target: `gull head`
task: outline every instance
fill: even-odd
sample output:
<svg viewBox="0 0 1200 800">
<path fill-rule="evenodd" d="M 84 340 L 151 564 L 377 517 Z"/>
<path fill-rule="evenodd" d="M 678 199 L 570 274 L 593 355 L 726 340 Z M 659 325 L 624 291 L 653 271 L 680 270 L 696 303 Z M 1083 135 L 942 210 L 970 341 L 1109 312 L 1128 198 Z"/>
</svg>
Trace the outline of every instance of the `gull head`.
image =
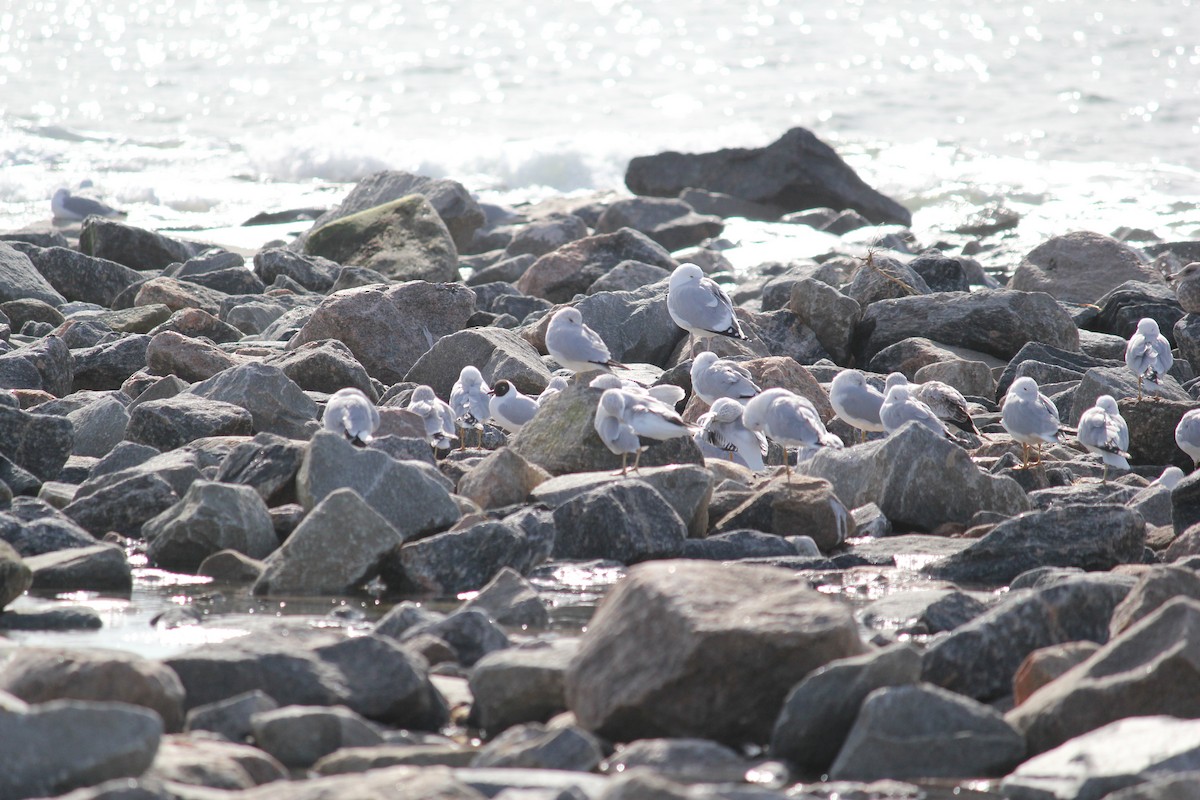
<svg viewBox="0 0 1200 800">
<path fill-rule="evenodd" d="M 866 385 L 866 378 L 860 371 L 851 369 L 844 370 L 834 377 L 833 383 L 839 386 L 847 386 L 862 387 Z"/>
<path fill-rule="evenodd" d="M 436 400 L 436 395 L 433 389 L 427 385 L 419 385 L 413 391 L 410 397 L 410 403 L 429 402 Z"/>
<path fill-rule="evenodd" d="M 907 386 L 908 384 L 907 378 L 901 372 L 892 372 L 887 376 L 885 384 L 885 394 L 892 388 L 896 386 Z"/>
<path fill-rule="evenodd" d="M 1098 397 L 1095 402 L 1095 406 L 1099 407 L 1109 414 L 1118 416 L 1119 412 L 1117 402 L 1113 396 L 1105 394 Z"/>
<path fill-rule="evenodd" d="M 703 351 L 695 356 L 693 363 L 693 369 L 702 371 L 707 369 L 718 360 L 717 354 L 711 351 Z"/>
<path fill-rule="evenodd" d="M 909 389 L 907 383 L 896 383 L 886 390 L 885 403 L 893 404 L 896 403 L 906 403 L 909 399 Z"/>
<path fill-rule="evenodd" d="M 1157 322 L 1152 318 L 1147 318 L 1140 319 L 1137 325 L 1137 332 L 1146 338 L 1156 337 L 1160 335 L 1160 330 Z"/>
<path fill-rule="evenodd" d="M 479 369 L 472 365 L 465 365 L 460 372 L 459 380 L 464 387 L 469 386 L 478 386 L 482 384 L 483 378 Z"/>
<path fill-rule="evenodd" d="M 511 391 L 514 389 L 510 381 L 503 379 L 496 382 L 489 393 L 490 394 L 497 397 L 504 397 Z"/>
<path fill-rule="evenodd" d="M 718 398 L 709 411 L 713 416 L 713 418 L 723 423 L 729 423 L 741 418 L 743 411 L 742 405 L 738 402 L 730 398 Z"/>
<path fill-rule="evenodd" d="M 624 413 L 625 397 L 619 389 L 607 389 L 601 396 L 599 403 L 599 407 L 607 414 L 614 417 L 619 417 Z"/>
<path fill-rule="evenodd" d="M 669 280 L 669 288 L 676 288 L 690 283 L 694 283 L 698 284 L 704 275 L 703 271 L 697 265 L 690 263 L 686 263 L 677 267 L 672 273 Z"/>
<path fill-rule="evenodd" d="M 1014 381 L 1009 390 L 1008 394 L 1017 396 L 1023 400 L 1032 400 L 1036 399 L 1039 389 L 1038 385 L 1032 377 L 1025 376 Z"/>
<path fill-rule="evenodd" d="M 1200 262 L 1191 262 L 1185 266 L 1179 271 L 1167 277 L 1169 282 L 1183 282 L 1200 275 Z"/>
<path fill-rule="evenodd" d="M 569 307 L 560 310 L 552 316 L 551 324 L 557 323 L 562 324 L 570 324 L 578 327 L 583 325 L 583 320 L 581 312 L 577 308 Z"/>
</svg>

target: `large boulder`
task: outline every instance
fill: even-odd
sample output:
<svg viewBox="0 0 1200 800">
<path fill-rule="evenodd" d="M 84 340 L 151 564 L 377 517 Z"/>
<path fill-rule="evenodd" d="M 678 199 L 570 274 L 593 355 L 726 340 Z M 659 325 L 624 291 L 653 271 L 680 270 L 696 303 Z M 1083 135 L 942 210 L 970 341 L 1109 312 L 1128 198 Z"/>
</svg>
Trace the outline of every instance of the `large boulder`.
<svg viewBox="0 0 1200 800">
<path fill-rule="evenodd" d="M 724 227 L 722 220 L 715 216 L 699 214 L 687 203 L 681 200 L 666 198 L 636 197 L 620 200 L 608 206 L 601 215 L 596 224 L 596 233 L 610 233 L 626 227 L 644 233 L 669 251 L 673 251 L 701 243 L 706 239 L 720 235 Z"/>
<path fill-rule="evenodd" d="M 1015 480 L 1004 476 L 995 476 L 982 472 L 963 449 L 917 423 L 908 423 L 887 439 L 841 450 L 825 448 L 798 466 L 798 470 L 808 475 L 826 479 L 833 485 L 834 492 L 846 507 L 855 508 L 874 501 L 894 526 L 930 531 L 947 522 L 967 523 L 980 510 L 992 511 L 1010 516 L 1030 509 L 1029 497 Z M 905 468 L 897 469 L 896 464 L 904 464 Z"/>
<path fill-rule="evenodd" d="M 898 203 L 871 188 L 827 145 L 806 129 L 797 127 L 789 130 L 778 140 L 762 149 L 728 149 L 702 154 L 662 153 L 630 160 L 625 179 L 626 184 L 635 194 L 674 198 L 688 187 L 717 192 L 778 209 L 778 214 L 818 207 L 856 210 L 873 222 L 911 224 L 911 213 Z"/>
<path fill-rule="evenodd" d="M 315 229 L 309 234 L 304 246 L 307 255 L 321 257 L 342 264 L 369 268 L 395 280 L 425 280 L 437 282 L 457 280 L 457 251 L 449 231 L 427 199 L 420 195 L 414 194 L 340 218 Z"/>
<path fill-rule="evenodd" d="M 184 393 L 165 399 L 144 401 L 132 409 L 126 431 L 126 437 L 129 441 L 150 446 L 160 450 L 172 450 L 197 439 L 213 436 L 227 436 L 250 435 L 253 431 L 253 420 L 249 411 L 235 404 Z"/>
<path fill-rule="evenodd" d="M 1136 249 L 1109 236 L 1089 231 L 1077 231 L 1053 237 L 1031 250 L 1016 268 L 1008 284 L 1011 289 L 1033 292 L 1045 292 L 1060 300 L 1076 303 L 1095 303 L 1109 292 L 1127 281 L 1162 284 L 1163 277 Z"/>
<path fill-rule="evenodd" d="M 638 565 L 607 595 L 594 616 L 566 675 L 566 701 L 581 726 L 616 742 L 659 736 L 703 737 L 733 744 L 767 741 L 785 694 L 802 676 L 833 660 L 865 652 L 849 607 L 814 591 L 794 572 L 761 566 L 722 565 L 696 561 L 663 561 Z"/>
<path fill-rule="evenodd" d="M 830 483 L 824 479 L 800 477 L 793 481 L 777 477 L 760 486 L 751 496 L 716 522 L 712 529 L 717 533 L 745 529 L 764 531 L 782 536 L 803 535 L 811 537 L 822 552 L 827 552 L 840 546 L 855 533 L 855 523 L 848 509 L 836 495 Z"/>
<path fill-rule="evenodd" d="M 373 285 L 335 292 L 313 311 L 299 332 L 289 341 L 289 347 L 294 348 L 311 341 L 338 339 L 346 345 L 371 376 L 387 384 L 399 382 L 423 354 L 441 337 L 462 329 L 475 309 L 474 293 L 462 285 L 412 281 L 391 286 Z"/>
<path fill-rule="evenodd" d="M 568 243 L 542 256 L 520 276 L 515 285 L 521 292 L 557 303 L 568 302 L 577 294 L 585 293 L 590 285 L 621 262 L 632 260 L 670 270 L 677 266 L 668 251 L 645 235 L 627 227 L 612 233 L 594 235 Z"/>
<path fill-rule="evenodd" d="M 545 388 L 551 378 L 550 372 L 533 346 L 518 334 L 509 330 L 493 327 L 477 327 L 462 330 L 444 336 L 419 358 L 405 376 L 405 381 L 431 386 L 439 397 L 448 398 L 462 368 L 467 365 L 476 366 L 489 386 L 501 379 L 507 379 L 523 393 L 537 395 Z"/>
<path fill-rule="evenodd" d="M 5 242 L 0 241 L 0 302 L 29 299 L 37 299 L 57 307 L 67 301 L 36 268 L 28 256 Z"/>
<path fill-rule="evenodd" d="M 249 363 L 229 368 L 191 387 L 186 393 L 210 400 L 235 405 L 250 413 L 255 432 L 273 433 L 287 438 L 308 439 L 318 428 L 316 403 L 277 366 L 258 363 Z"/>
<path fill-rule="evenodd" d="M 255 559 L 265 558 L 279 546 L 271 518 L 264 501 L 252 487 L 198 480 L 193 482 L 180 502 L 145 523 L 142 529 L 143 536 L 148 541 L 147 554 L 152 563 L 166 569 L 181 572 L 194 572 L 204 559 L 220 550 L 233 549 Z"/>
<path fill-rule="evenodd" d="M 27 253 L 34 266 L 66 300 L 93 303 L 108 308 L 122 291 L 146 277 L 135 270 L 110 260 L 92 257 L 66 247 L 34 248 Z"/>
<path fill-rule="evenodd" d="M 671 558 L 680 554 L 687 532 L 684 522 L 662 496 L 648 484 L 635 478 L 600 486 L 564 502 L 554 512 L 556 535 L 552 556 L 565 560 L 607 559 L 627 563 L 657 558 Z"/>
<path fill-rule="evenodd" d="M 72 452 L 74 439 L 74 431 L 72 423 L 64 417 L 26 412 L 9 406 L 0 405 L 0 455 L 8 459 L 43 480 L 52 480 L 56 478 Z"/>
<path fill-rule="evenodd" d="M 822 347 L 826 349 L 837 364 L 847 364 L 850 357 L 853 332 L 861 317 L 861 307 L 857 301 L 841 292 L 836 288 L 816 279 L 804 277 L 797 281 L 792 288 L 788 307 L 802 323 L 813 331 Z"/>
<path fill-rule="evenodd" d="M 340 341 L 331 339 L 303 344 L 296 348 L 268 359 L 267 363 L 278 368 L 293 382 L 303 390 L 333 394 L 344 388 L 350 387 L 358 389 L 374 402 L 378 399 L 377 393 L 366 370 L 355 358 L 350 349 Z"/>
<path fill-rule="evenodd" d="M 553 543 L 548 534 L 544 539 L 530 534 L 520 526 L 503 521 L 489 520 L 424 538 L 403 545 L 384 568 L 384 576 L 390 590 L 397 592 L 426 594 L 438 597 L 453 597 L 462 592 L 479 590 L 501 570 L 509 569 L 524 573 L 549 557 Z"/>
<path fill-rule="evenodd" d="M 203 246 L 187 243 L 117 221 L 95 216 L 86 219 L 80 231 L 79 248 L 86 255 L 113 261 L 136 270 L 147 270 L 162 269 L 173 263 L 184 263 L 198 253 Z"/>
</svg>

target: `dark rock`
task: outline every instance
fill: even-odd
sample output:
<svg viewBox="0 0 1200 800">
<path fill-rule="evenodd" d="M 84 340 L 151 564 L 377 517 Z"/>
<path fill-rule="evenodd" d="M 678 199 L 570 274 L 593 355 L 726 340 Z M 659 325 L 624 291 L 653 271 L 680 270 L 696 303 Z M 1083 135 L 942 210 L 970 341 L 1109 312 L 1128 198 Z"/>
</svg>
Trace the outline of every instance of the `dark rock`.
<svg viewBox="0 0 1200 800">
<path fill-rule="evenodd" d="M 196 574 L 211 577 L 216 583 L 235 584 L 251 584 L 258 580 L 265 569 L 265 563 L 235 550 L 228 549 L 218 551 L 205 558 L 196 569 Z M 278 526 L 274 526 L 278 537 Z M 271 520 L 275 522 L 274 513 Z"/>
<path fill-rule="evenodd" d="M 781 536 L 799 534 L 810 536 L 824 553 L 837 548 L 855 533 L 855 524 L 849 511 L 836 496 L 830 483 L 824 479 L 800 478 L 793 482 L 776 478 L 764 484 L 744 502 L 715 523 L 713 529 L 718 532 L 747 528 L 776 534 Z"/>
<path fill-rule="evenodd" d="M 64 304 L 66 300 L 38 271 L 29 257 L 5 242 L 0 241 L 0 302 L 27 299 L 38 299 L 56 307 Z"/>
<path fill-rule="evenodd" d="M 908 267 L 922 278 L 932 292 L 948 292 L 969 291 L 970 283 L 960 259 L 943 255 L 936 251 L 929 251 L 916 257 L 908 263 Z"/>
<path fill-rule="evenodd" d="M 532 539 L 517 527 L 502 521 L 485 521 L 471 526 L 419 539 L 400 548 L 395 561 L 385 569 L 385 580 L 393 591 L 425 593 L 443 597 L 451 597 L 462 592 L 480 589 L 502 569 L 509 568 L 524 573 L 550 556 L 551 542 Z"/>
<path fill-rule="evenodd" d="M 853 280 L 842 289 L 844 294 L 854 300 L 863 308 L 882 300 L 929 294 L 930 290 L 921 276 L 898 260 L 886 256 L 869 254 L 854 273 Z"/>
<path fill-rule="evenodd" d="M 288 706 L 277 709 L 258 712 L 251 716 L 250 722 L 256 745 L 287 767 L 298 769 L 309 767 L 321 757 L 344 747 L 370 746 L 382 743 L 383 737 L 358 714 L 341 707 L 326 708 L 302 706 Z"/>
<path fill-rule="evenodd" d="M 250 412 L 236 405 L 185 393 L 163 400 L 153 400 L 138 404 L 131 412 L 126 434 L 129 441 L 150 446 L 162 451 L 171 450 L 203 437 L 249 435 L 253 433 L 253 422 Z"/>
<path fill-rule="evenodd" d="M 720 235 L 724 227 L 720 217 L 701 215 L 684 201 L 671 198 L 647 197 L 635 197 L 618 201 L 608 206 L 597 222 L 596 234 L 612 233 L 624 228 L 629 228 L 645 234 L 669 251 L 677 250 L 700 243 L 706 239 Z"/>
<path fill-rule="evenodd" d="M 127 334 L 115 340 L 100 343 L 92 347 L 71 351 L 73 362 L 73 390 L 101 390 L 118 389 L 131 375 L 147 366 L 150 336 L 138 334 Z"/>
<path fill-rule="evenodd" d="M 1160 330 L 1174 348 L 1178 343 L 1174 339 L 1173 330 L 1184 314 L 1172 288 L 1164 283 L 1146 283 L 1134 281 L 1128 281 L 1106 293 L 1096 304 L 1100 307 L 1100 314 L 1088 326 L 1093 330 L 1114 335 L 1127 340 L 1136 330 L 1138 321 L 1143 318 L 1152 318 L 1158 323 Z"/>
<path fill-rule="evenodd" d="M 643 234 L 627 228 L 611 233 L 593 235 L 567 244 L 537 259 L 516 282 L 517 288 L 523 293 L 558 303 L 568 302 L 577 294 L 584 293 L 590 285 L 620 263 L 631 260 L 672 270 L 676 265 L 667 250 Z"/>
<path fill-rule="evenodd" d="M 180 499 L 170 484 L 160 475 L 135 471 L 127 475 L 117 473 L 105 485 L 87 493 L 81 488 L 74 500 L 63 509 L 64 513 L 93 535 L 102 535 L 110 530 L 129 536 L 139 534 L 143 523 L 175 504 Z"/>
<path fill-rule="evenodd" d="M 779 218 L 779 211 L 776 207 L 752 202 L 727 194 L 692 187 L 688 187 L 679 192 L 679 198 L 694 208 L 697 213 L 722 217 L 741 217 L 752 220 L 769 221 Z"/>
<path fill-rule="evenodd" d="M 507 636 L 484 612 L 477 610 L 456 611 L 443 618 L 426 620 L 409 627 L 399 639 L 403 642 L 409 642 L 423 636 L 433 636 L 449 645 L 453 649 L 459 663 L 466 667 L 472 666 L 480 659 L 492 652 L 504 649 L 511 646 Z"/>
<path fill-rule="evenodd" d="M 0 512 L 0 537 L 14 547 L 25 558 L 74 548 L 86 548 L 96 545 L 95 538 L 65 515 L 42 501 L 31 498 L 17 498 L 8 509 Z"/>
<path fill-rule="evenodd" d="M 461 610 L 480 610 L 500 624 L 514 627 L 545 628 L 550 621 L 546 605 L 541 599 L 536 589 L 515 570 L 505 566 L 487 584 L 461 606 Z"/>
<path fill-rule="evenodd" d="M 5 541 L 0 541 L 0 609 L 2 609 L 25 592 L 30 587 L 32 579 L 32 571 L 15 549 Z"/>
<path fill-rule="evenodd" d="M 929 635 L 956 629 L 982 614 L 987 608 L 982 602 L 961 591 L 932 589 L 898 592 L 873 601 L 862 613 L 862 622 L 866 627 L 884 630 L 893 630 L 899 633 L 911 635 Z"/>
<path fill-rule="evenodd" d="M 197 308 L 178 310 L 165 322 L 150 331 L 151 335 L 166 331 L 173 331 L 192 338 L 204 337 L 217 344 L 239 341 L 243 335 L 242 331 L 222 321 L 208 312 Z"/>
<path fill-rule="evenodd" d="M 755 530 L 733 530 L 728 532 L 716 534 L 703 539 L 685 539 L 680 558 L 725 561 L 774 556 L 793 556 L 798 554 L 795 546 L 784 537 Z"/>
<path fill-rule="evenodd" d="M 65 343 L 59 337 L 51 335 L 34 342 L 23 346 L 7 354 L 7 358 L 24 360 L 34 367 L 40 377 L 40 385 L 35 387 L 13 387 L 16 388 L 39 388 L 57 397 L 63 397 L 71 392 L 74 378 L 72 355 Z"/>
<path fill-rule="evenodd" d="M 30 322 L 45 323 L 52 327 L 65 323 L 65 317 L 53 306 L 42 300 L 31 298 L 25 298 L 0 302 L 0 312 L 8 318 L 12 330 L 21 330 Z"/>
<path fill-rule="evenodd" d="M 1100 367 L 1121 367 L 1122 362 L 1091 356 L 1081 352 L 1074 352 L 1036 341 L 1030 341 L 1013 356 L 997 381 L 996 397 L 1001 398 L 1006 394 L 1012 383 L 1016 378 L 1029 374 L 1037 379 L 1036 374 L 1029 372 L 1022 366 L 1028 362 L 1037 362 L 1057 367 L 1079 376 L 1093 368 Z M 1067 373 L 1057 373 L 1063 375 Z"/>
<path fill-rule="evenodd" d="M 131 569 L 122 548 L 106 544 L 97 544 L 92 546 L 55 551 L 27 558 L 25 563 L 33 572 L 32 589 L 63 592 L 92 591 L 110 593 L 126 593 L 132 590 L 132 578 Z"/>
<path fill-rule="evenodd" d="M 252 418 L 254 432 L 274 433 L 287 438 L 307 439 L 318 429 L 316 403 L 302 391 L 279 367 L 260 363 L 250 363 L 232 367 L 190 388 L 189 393 L 208 400 L 235 405 L 249 412 Z"/>
<path fill-rule="evenodd" d="M 210 731 L 220 735 L 232 742 L 242 742 L 252 733 L 251 718 L 254 714 L 279 708 L 279 704 L 263 691 L 256 689 L 220 701 L 193 708 L 186 713 L 185 731 Z"/>
<path fill-rule="evenodd" d="M 404 381 L 431 386 L 439 397 L 448 398 L 462 368 L 467 365 L 477 366 L 489 386 L 501 379 L 507 379 L 523 393 L 535 395 L 542 391 L 552 377 L 536 349 L 516 333 L 498 328 L 485 327 L 462 330 L 442 337 L 418 359 L 404 377 Z"/>
<path fill-rule="evenodd" d="M 316 292 L 327 292 L 333 284 L 341 267 L 337 263 L 320 257 L 308 256 L 280 247 L 262 249 L 256 253 L 253 259 L 254 273 L 267 285 L 273 284 L 279 276 L 286 276 L 308 290 Z"/>
<path fill-rule="evenodd" d="M 647 559 L 668 558 L 680 554 L 687 532 L 684 524 L 672 507 L 650 486 L 636 478 L 614 483 L 592 490 L 561 505 L 553 512 L 557 534 L 552 555 L 560 559 L 580 559 L 603 558 L 630 563 Z"/>
<path fill-rule="evenodd" d="M 110 260 L 137 270 L 162 269 L 175 262 L 186 262 L 200 250 L 201 246 L 172 239 L 165 236 L 109 219 L 92 217 L 84 221 L 80 234 L 80 249 L 84 254 L 98 258 Z"/>
<path fill-rule="evenodd" d="M 94 609 L 86 607 L 57 607 L 38 610 L 9 611 L 0 615 L 0 630 L 11 631 L 37 631 L 44 632 L 53 631 L 57 632 L 70 631 L 95 631 L 103 628 L 103 621 Z"/>
<path fill-rule="evenodd" d="M 233 549 L 260 560 L 274 551 L 278 544 L 272 522 L 262 499 L 252 488 L 197 479 L 189 488 L 181 500 L 144 524 L 142 534 L 148 542 L 147 555 L 151 562 L 165 569 L 180 572 L 193 572 L 207 556 L 224 549 Z"/>
<path fill-rule="evenodd" d="M 542 256 L 570 242 L 585 238 L 588 234 L 588 226 L 583 220 L 572 214 L 554 213 L 520 226 L 504 247 L 504 254 L 506 258 L 524 255 Z"/>
<path fill-rule="evenodd" d="M 27 412 L 6 406 L 0 406 L 0 454 L 43 480 L 52 480 L 58 475 L 72 451 L 74 436 L 72 423 L 66 418 Z"/>
<path fill-rule="evenodd" d="M 534 722 L 510 728 L 482 747 L 472 762 L 473 767 L 498 767 L 592 772 L 603 758 L 600 742 L 590 734 L 574 726 L 548 727 Z"/>
<path fill-rule="evenodd" d="M 123 404 L 114 397 L 110 396 L 93 402 L 66 415 L 74 427 L 74 441 L 72 451 L 74 455 L 82 456 L 103 457 L 124 438 L 129 416 Z"/>
<path fill-rule="evenodd" d="M 852 337 L 856 326 L 861 317 L 861 308 L 858 302 L 825 283 L 811 278 L 803 278 L 793 285 L 788 307 L 802 323 L 812 330 L 821 345 L 837 363 L 847 363 L 851 352 Z"/>
<path fill-rule="evenodd" d="M 269 505 L 277 505 L 291 501 L 295 496 L 294 479 L 302 461 L 305 449 L 303 443 L 268 433 L 259 433 L 252 441 L 236 445 L 222 462 L 215 477 L 220 482 L 252 486 Z"/>
<path fill-rule="evenodd" d="M 366 369 L 360 364 L 347 346 L 336 339 L 305 343 L 291 351 L 269 359 L 267 363 L 280 369 L 286 377 L 304 390 L 332 394 L 346 387 L 357 388 L 373 401 L 379 399 Z"/>
</svg>

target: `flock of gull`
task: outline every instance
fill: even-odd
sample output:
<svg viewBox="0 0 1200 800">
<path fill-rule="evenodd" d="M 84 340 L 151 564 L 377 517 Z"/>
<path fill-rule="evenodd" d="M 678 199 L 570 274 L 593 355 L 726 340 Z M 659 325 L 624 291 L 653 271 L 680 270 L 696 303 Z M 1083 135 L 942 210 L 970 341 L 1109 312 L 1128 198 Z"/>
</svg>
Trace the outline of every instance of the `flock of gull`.
<svg viewBox="0 0 1200 800">
<path fill-rule="evenodd" d="M 546 350 L 562 367 L 577 374 L 597 372 L 587 385 L 603 390 L 595 410 L 594 429 L 605 447 L 622 458 L 621 475 L 627 474 L 630 455 L 635 472 L 646 440 L 659 441 L 690 435 L 706 457 L 726 458 L 757 472 L 765 469 L 769 440 L 785 448 L 784 467 L 790 481 L 789 448 L 796 448 L 799 463 L 824 448 L 844 448 L 842 439 L 828 431 L 815 405 L 808 398 L 783 388 L 762 389 L 744 366 L 704 348 L 693 357 L 690 373 L 693 392 L 710 407 L 694 424 L 686 422 L 675 409 L 686 393 L 672 384 L 645 387 L 613 372 L 627 368 L 613 359 L 602 338 L 585 323 L 579 309 L 569 306 L 554 313 L 545 334 Z M 870 434 L 890 434 L 912 422 L 961 445 L 964 434 L 987 439 L 973 421 L 966 397 L 947 383 L 934 380 L 912 385 L 899 371 L 889 375 L 880 390 L 859 370 L 845 369 L 834 377 L 828 392 L 833 411 L 865 442 Z M 508 379 L 489 387 L 477 366 L 463 367 L 446 403 L 427 385 L 414 388 L 405 407 L 424 421 L 427 442 L 436 450 L 465 445 L 469 436 L 482 446 L 484 424 L 489 421 L 513 435 L 531 420 L 549 397 L 567 388 L 567 379 L 557 375 L 538 397 L 524 394 Z M 1063 425 L 1057 409 L 1031 376 L 1016 378 L 1001 403 L 1001 426 L 1022 449 L 1021 468 L 1039 465 L 1043 446 L 1060 443 L 1073 433 L 1082 447 L 1102 459 L 1106 481 L 1109 468 L 1129 470 L 1129 431 L 1114 397 L 1102 394 L 1081 416 L 1076 430 Z M 673 321 L 702 349 L 711 337 L 746 338 L 727 293 L 694 264 L 682 264 L 671 274 L 666 305 Z M 1137 379 L 1139 400 L 1147 383 L 1157 385 L 1173 364 L 1170 346 L 1153 319 L 1144 318 L 1127 344 L 1125 362 Z M 379 424 L 379 412 L 361 391 L 346 388 L 331 396 L 322 424 L 361 444 L 369 441 Z M 1179 447 L 1200 465 L 1200 411 L 1185 413 L 1175 433 Z M 1173 472 L 1162 480 L 1178 480 Z"/>
</svg>

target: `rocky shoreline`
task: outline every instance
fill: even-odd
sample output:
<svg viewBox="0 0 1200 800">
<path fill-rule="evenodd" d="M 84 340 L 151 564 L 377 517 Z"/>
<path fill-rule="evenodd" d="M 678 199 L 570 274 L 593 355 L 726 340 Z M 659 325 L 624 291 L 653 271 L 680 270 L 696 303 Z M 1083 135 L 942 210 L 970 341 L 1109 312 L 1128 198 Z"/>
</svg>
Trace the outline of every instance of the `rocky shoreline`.
<svg viewBox="0 0 1200 800">
<path fill-rule="evenodd" d="M 559 198 L 519 210 L 480 205 L 460 183 L 389 171 L 368 177 L 301 236 L 243 256 L 92 216 L 75 229 L 0 234 L 0 610 L 24 593 L 129 595 L 140 562 L 266 599 L 377 596 L 389 611 L 354 627 L 272 615 L 231 638 L 156 660 L 114 650 L 25 645 L 16 631 L 97 629 L 103 619 L 87 605 L 0 611 L 0 653 L 0 797 L 143 798 L 809 798 L 1173 798 L 1200 792 L 1200 728 L 1193 646 L 1200 647 L 1200 477 L 1155 483 L 1166 466 L 1194 467 L 1173 440 L 1176 423 L 1200 402 L 1200 308 L 1184 307 L 1163 277 L 1200 258 L 1200 241 L 1162 242 L 1141 231 L 1057 235 L 1012 264 L 1004 287 L 974 257 L 999 252 L 1017 219 L 1002 208 L 939 243 L 913 241 L 907 210 L 865 185 L 827 146 L 797 128 L 766 149 L 635 158 L 626 180 L 635 197 Z M 512 437 L 488 424 L 481 447 L 433 451 L 407 397 L 423 383 L 445 401 L 463 365 L 536 396 L 558 369 L 544 347 L 550 311 L 573 304 L 637 381 L 681 386 L 688 422 L 708 409 L 689 384 L 693 347 L 666 310 L 667 275 L 691 261 L 727 287 L 748 340 L 715 340 L 719 355 L 740 360 L 758 384 L 802 394 L 848 444 L 856 433 L 833 413 L 827 387 L 843 368 L 947 382 L 966 396 L 981 434 L 951 441 L 913 424 L 763 474 L 705 455 L 689 437 L 653 443 L 628 477 L 592 427 L 600 390 L 574 379 Z M 1104 393 L 1116 397 L 1130 430 L 1130 469 L 1103 481 L 1103 465 L 1073 440 L 1046 448 L 1040 467 L 1024 468 L 997 406 L 1015 379 L 1033 377 L 1070 426 Z M 807 225 L 834 236 L 829 253 L 733 272 L 720 235 L 731 216 Z M 575 566 L 622 574 L 582 631 L 557 624 L 542 583 L 547 571 Z M 1138 380 L 1122 362 L 1126 339 L 1143 317 L 1154 318 L 1177 352 L 1170 374 L 1138 400 Z M 365 448 L 320 427 L 324 402 L 348 386 L 378 403 L 382 425 Z M 220 624 L 184 605 L 180 624 Z"/>
</svg>

